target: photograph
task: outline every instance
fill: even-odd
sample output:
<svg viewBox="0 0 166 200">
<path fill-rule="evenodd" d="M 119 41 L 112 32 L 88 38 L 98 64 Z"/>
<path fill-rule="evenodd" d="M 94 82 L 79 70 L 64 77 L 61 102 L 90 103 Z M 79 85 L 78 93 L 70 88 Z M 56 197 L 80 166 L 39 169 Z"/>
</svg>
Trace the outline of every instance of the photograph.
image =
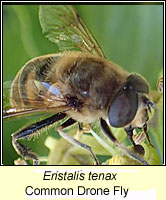
<svg viewBox="0 0 166 200">
<path fill-rule="evenodd" d="M 73 166 L 78 165 L 90 166 L 95 165 L 164 165 L 163 122 L 163 54 L 164 49 L 163 4 L 147 3 L 100 5 L 69 5 L 23 4 L 4 4 L 2 8 L 3 12 L 2 26 L 3 56 L 3 65 L 2 69 L 3 79 L 3 102 L 2 165 L 69 165 Z"/>
</svg>

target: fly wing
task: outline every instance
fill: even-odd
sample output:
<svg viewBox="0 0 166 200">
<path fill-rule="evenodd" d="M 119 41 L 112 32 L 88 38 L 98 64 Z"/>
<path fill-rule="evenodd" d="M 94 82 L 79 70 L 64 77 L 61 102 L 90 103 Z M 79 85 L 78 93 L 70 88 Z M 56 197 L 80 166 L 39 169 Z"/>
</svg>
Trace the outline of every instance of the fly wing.
<svg viewBox="0 0 166 200">
<path fill-rule="evenodd" d="M 77 12 L 73 6 L 69 5 L 41 5 L 39 9 L 39 18 L 43 33 L 44 33 L 49 40 L 56 44 L 59 49 L 59 51 L 87 51 L 95 55 L 97 55 L 101 57 L 105 57 L 103 52 L 101 48 L 82 20 Z"/>
<path fill-rule="evenodd" d="M 32 90 L 28 95 L 28 90 L 26 96 L 20 95 L 16 95 L 13 100 L 11 96 L 10 97 L 10 92 L 11 88 L 15 87 L 11 85 L 11 82 L 5 82 L 3 85 L 3 119 L 17 118 L 24 117 L 28 117 L 38 115 L 42 115 L 48 113 L 52 113 L 54 114 L 60 112 L 64 112 L 70 110 L 70 109 L 67 105 L 66 101 L 61 94 L 56 86 L 48 83 L 35 80 L 31 80 L 26 83 L 27 85 L 31 85 L 31 90 Z M 11 100 L 21 104 L 27 106 L 22 106 L 18 107 L 11 104 Z M 20 90 L 19 88 L 15 88 L 17 92 L 18 91 Z M 32 96 L 32 92 L 33 90 L 33 94 Z M 24 104 L 21 103 L 24 102 Z"/>
</svg>

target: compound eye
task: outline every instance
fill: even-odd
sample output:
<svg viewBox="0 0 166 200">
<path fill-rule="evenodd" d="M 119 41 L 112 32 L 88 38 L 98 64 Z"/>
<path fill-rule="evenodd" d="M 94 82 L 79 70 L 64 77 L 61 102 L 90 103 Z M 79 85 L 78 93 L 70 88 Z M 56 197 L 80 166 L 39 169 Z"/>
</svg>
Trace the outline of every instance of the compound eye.
<svg viewBox="0 0 166 200">
<path fill-rule="evenodd" d="M 138 95 L 136 91 L 129 89 L 125 90 L 123 90 L 119 91 L 117 95 L 115 97 L 110 107 L 108 115 L 109 122 L 111 126 L 116 127 L 123 127 L 132 121 L 136 114 L 138 106 Z"/>
<path fill-rule="evenodd" d="M 127 85 L 131 85 L 134 90 L 135 88 L 135 91 L 143 93 L 148 93 L 149 91 L 149 87 L 147 83 L 144 78 L 136 74 L 131 74 L 127 79 Z"/>
</svg>

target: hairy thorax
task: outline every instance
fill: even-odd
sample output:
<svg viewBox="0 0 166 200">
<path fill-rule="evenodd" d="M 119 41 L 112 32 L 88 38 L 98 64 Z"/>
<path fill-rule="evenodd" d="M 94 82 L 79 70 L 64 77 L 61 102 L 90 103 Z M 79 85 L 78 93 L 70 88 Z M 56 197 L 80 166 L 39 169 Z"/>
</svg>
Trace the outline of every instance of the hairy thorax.
<svg viewBox="0 0 166 200">
<path fill-rule="evenodd" d="M 107 111 L 110 104 L 114 96 L 119 89 L 123 85 L 126 80 L 127 75 L 123 72 L 123 77 L 120 70 L 119 72 L 117 66 L 114 69 L 114 64 L 109 62 L 97 57 L 85 56 L 86 57 L 80 55 L 73 59 L 68 57 L 69 61 L 65 66 L 62 71 L 59 72 L 57 67 L 57 75 L 58 77 L 62 95 L 69 100 L 69 106 L 71 106 L 72 110 L 67 112 L 70 116 L 78 121 L 83 122 L 89 123 L 93 121 L 97 118 L 101 117 L 105 118 L 107 115 Z"/>
</svg>

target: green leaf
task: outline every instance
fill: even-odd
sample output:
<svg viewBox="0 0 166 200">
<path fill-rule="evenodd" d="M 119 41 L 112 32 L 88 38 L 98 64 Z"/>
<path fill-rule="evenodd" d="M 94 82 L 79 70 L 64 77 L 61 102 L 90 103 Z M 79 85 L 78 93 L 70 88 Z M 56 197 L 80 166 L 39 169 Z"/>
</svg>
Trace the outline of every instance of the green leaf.
<svg viewBox="0 0 166 200">
<path fill-rule="evenodd" d="M 135 160 L 128 156 L 123 154 L 124 153 L 119 153 L 117 154 L 110 159 L 106 161 L 106 164 L 113 165 L 140 165 L 140 162 L 136 161 L 138 160 Z M 150 165 L 161 165 L 161 163 L 160 158 L 155 149 L 155 148 L 148 144 L 149 145 L 143 144 L 142 145 L 145 151 L 145 153 L 143 157 L 149 164 Z M 133 151 L 133 146 L 129 146 L 128 149 L 131 151 Z"/>
</svg>

